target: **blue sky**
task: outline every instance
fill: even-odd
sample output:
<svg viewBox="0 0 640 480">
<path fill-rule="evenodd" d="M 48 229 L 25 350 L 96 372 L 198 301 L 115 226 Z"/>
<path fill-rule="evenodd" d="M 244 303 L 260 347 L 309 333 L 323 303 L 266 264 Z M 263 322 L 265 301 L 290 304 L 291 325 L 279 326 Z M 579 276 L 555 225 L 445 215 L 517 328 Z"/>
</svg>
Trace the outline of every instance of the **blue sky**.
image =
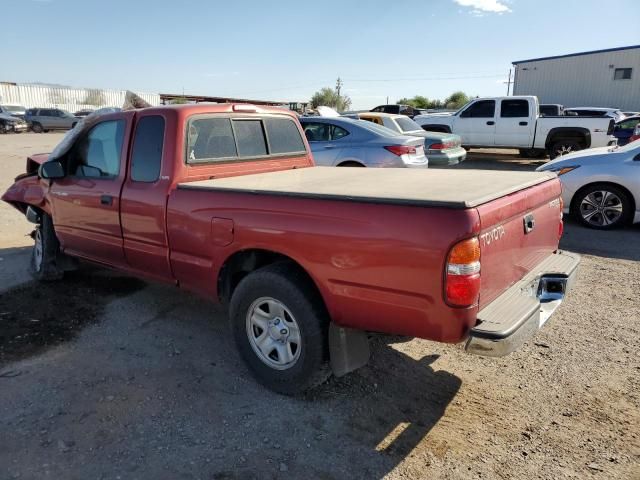
<svg viewBox="0 0 640 480">
<path fill-rule="evenodd" d="M 439 99 L 458 89 L 473 95 L 500 95 L 507 91 L 504 83 L 512 60 L 639 44 L 640 0 L 567 0 L 301 0 L 165 1 L 127 0 L 0 0 L 1 23 L 0 32 L 0 81 L 53 83 L 84 87 L 127 89 L 149 92 L 186 93 L 282 100 L 306 100 L 322 86 L 334 86 L 338 75 L 344 80 L 343 92 L 351 96 L 354 108 L 366 108 L 416 94 Z"/>
</svg>

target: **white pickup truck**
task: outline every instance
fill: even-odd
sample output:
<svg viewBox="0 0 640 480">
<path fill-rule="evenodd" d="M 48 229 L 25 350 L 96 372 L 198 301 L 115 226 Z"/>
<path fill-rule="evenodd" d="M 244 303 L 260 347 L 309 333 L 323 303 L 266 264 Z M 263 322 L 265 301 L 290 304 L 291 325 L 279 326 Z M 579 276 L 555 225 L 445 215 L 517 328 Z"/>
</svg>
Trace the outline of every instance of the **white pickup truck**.
<svg viewBox="0 0 640 480">
<path fill-rule="evenodd" d="M 519 149 L 522 156 L 535 157 L 549 155 L 551 159 L 578 150 L 595 147 L 603 147 L 616 144 L 616 139 L 613 135 L 614 121 L 609 117 L 540 116 L 538 99 L 534 96 L 513 96 L 509 97 L 479 98 L 473 100 L 456 112 L 448 116 L 420 115 L 413 119 L 426 130 L 461 135 L 464 147 Z"/>
</svg>

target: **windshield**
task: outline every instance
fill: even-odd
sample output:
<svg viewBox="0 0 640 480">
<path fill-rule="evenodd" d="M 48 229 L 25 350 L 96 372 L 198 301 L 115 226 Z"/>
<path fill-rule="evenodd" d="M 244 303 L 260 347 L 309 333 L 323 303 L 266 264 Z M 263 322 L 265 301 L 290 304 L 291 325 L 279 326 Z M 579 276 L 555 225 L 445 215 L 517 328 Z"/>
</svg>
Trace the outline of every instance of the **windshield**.
<svg viewBox="0 0 640 480">
<path fill-rule="evenodd" d="M 357 120 L 359 126 L 376 134 L 388 137 L 393 136 L 399 136 L 401 134 L 391 129 L 371 122 L 366 120 Z"/>
<path fill-rule="evenodd" d="M 25 108 L 21 106 L 15 105 L 3 105 L 3 108 L 8 111 L 13 112 L 20 112 L 25 110 Z"/>
<path fill-rule="evenodd" d="M 411 119 L 407 117 L 399 117 L 394 120 L 400 127 L 403 132 L 409 132 L 418 130 L 422 130 L 421 126 Z"/>
</svg>

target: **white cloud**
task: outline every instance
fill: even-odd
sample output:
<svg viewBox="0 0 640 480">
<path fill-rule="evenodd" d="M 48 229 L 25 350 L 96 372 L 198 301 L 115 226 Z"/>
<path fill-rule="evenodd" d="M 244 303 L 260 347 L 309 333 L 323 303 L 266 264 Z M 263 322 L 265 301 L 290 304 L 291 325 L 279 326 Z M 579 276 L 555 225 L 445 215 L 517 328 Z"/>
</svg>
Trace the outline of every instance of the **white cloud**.
<svg viewBox="0 0 640 480">
<path fill-rule="evenodd" d="M 477 16 L 481 16 L 486 13 L 497 13 L 499 14 L 511 12 L 511 9 L 507 6 L 505 1 L 499 0 L 452 0 L 457 4 L 464 7 L 468 7 L 472 9 L 471 13 Z"/>
</svg>

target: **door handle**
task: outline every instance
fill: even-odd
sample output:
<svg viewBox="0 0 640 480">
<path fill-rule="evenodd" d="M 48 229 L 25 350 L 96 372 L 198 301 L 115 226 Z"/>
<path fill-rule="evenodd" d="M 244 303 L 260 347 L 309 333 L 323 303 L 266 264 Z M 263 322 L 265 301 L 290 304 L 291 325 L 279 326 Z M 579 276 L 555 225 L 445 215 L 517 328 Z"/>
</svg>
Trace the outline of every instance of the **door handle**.
<svg viewBox="0 0 640 480">
<path fill-rule="evenodd" d="M 525 126 L 528 125 L 528 122 L 524 121 L 523 121 L 519 122 L 520 127 L 521 126 Z"/>
<path fill-rule="evenodd" d="M 490 126 L 495 125 L 495 122 L 493 121 L 487 121 L 486 124 Z"/>
<path fill-rule="evenodd" d="M 113 197 L 110 195 L 103 195 L 100 197 L 100 201 L 101 205 L 104 205 L 111 206 L 113 202 Z"/>
</svg>

